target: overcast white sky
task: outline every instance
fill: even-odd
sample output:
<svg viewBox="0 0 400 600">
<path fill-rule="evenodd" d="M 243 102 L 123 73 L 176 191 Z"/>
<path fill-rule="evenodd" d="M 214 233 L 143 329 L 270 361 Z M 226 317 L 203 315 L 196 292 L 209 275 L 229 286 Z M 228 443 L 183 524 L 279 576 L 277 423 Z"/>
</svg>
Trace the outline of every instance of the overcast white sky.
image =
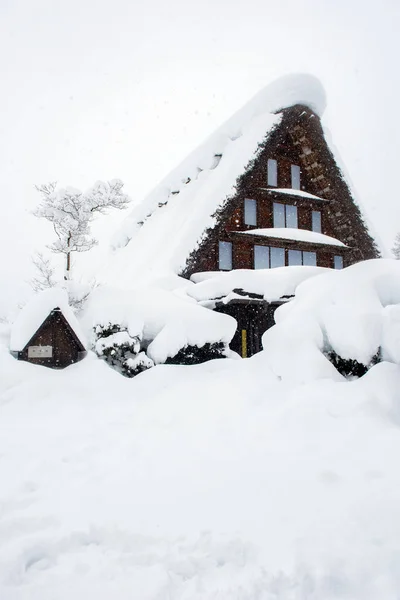
<svg viewBox="0 0 400 600">
<path fill-rule="evenodd" d="M 123 178 L 127 192 L 139 200 L 191 150 L 259 90 L 275 78 L 291 72 L 309 72 L 319 77 L 328 93 L 328 108 L 324 118 L 369 217 L 389 248 L 396 231 L 400 230 L 399 171 L 399 111 L 400 1 L 396 0 L 207 0 L 193 2 L 189 0 L 112 0 L 0 0 L 0 55 L 2 90 L 0 98 L 0 187 L 3 216 L 0 239 L 0 276 L 12 295 L 28 275 L 31 253 L 45 241 L 48 228 L 28 214 L 38 200 L 33 185 L 51 180 L 86 188 L 98 179 Z"/>
</svg>

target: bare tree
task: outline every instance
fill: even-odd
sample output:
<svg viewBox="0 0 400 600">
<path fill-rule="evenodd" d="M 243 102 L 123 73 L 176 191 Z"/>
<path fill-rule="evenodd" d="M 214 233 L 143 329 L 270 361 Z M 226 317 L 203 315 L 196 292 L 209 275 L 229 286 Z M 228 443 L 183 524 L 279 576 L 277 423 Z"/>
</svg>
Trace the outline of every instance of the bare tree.
<svg viewBox="0 0 400 600">
<path fill-rule="evenodd" d="M 37 253 L 32 259 L 32 261 L 37 270 L 37 275 L 32 279 L 30 283 L 32 287 L 36 292 L 49 288 L 56 286 L 55 273 L 54 268 L 52 267 L 50 259 L 46 258 L 42 253 Z"/>
<path fill-rule="evenodd" d="M 400 259 L 400 233 L 398 233 L 395 238 L 394 244 L 392 248 L 392 251 L 396 259 Z"/>
<path fill-rule="evenodd" d="M 72 187 L 57 190 L 55 182 L 35 187 L 42 196 L 41 203 L 34 212 L 37 217 L 46 219 L 52 223 L 57 238 L 49 247 L 53 252 L 65 255 L 65 272 L 64 279 L 69 279 L 71 271 L 71 253 L 76 252 L 87 252 L 98 242 L 90 233 L 90 225 L 96 214 L 105 214 L 108 208 L 125 209 L 130 201 L 129 197 L 122 192 L 123 183 L 118 179 L 107 182 L 97 181 L 94 186 L 84 193 Z"/>
</svg>

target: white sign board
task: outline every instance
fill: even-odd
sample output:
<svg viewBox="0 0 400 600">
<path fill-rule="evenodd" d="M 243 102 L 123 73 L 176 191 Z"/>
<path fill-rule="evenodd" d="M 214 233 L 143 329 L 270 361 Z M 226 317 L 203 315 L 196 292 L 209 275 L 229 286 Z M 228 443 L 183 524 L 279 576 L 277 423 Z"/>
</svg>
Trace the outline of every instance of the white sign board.
<svg viewBox="0 0 400 600">
<path fill-rule="evenodd" d="M 53 349 L 52 346 L 29 346 L 28 349 L 28 358 L 51 358 Z"/>
</svg>

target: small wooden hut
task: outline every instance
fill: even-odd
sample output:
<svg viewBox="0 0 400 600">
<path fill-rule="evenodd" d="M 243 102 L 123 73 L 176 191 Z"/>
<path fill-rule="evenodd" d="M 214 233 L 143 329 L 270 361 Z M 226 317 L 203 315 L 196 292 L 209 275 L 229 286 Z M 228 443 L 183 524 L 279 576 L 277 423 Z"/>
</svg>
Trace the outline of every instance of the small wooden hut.
<svg viewBox="0 0 400 600">
<path fill-rule="evenodd" d="M 68 303 L 65 290 L 52 289 L 38 294 L 22 310 L 12 329 L 10 346 L 11 352 L 17 359 L 57 369 L 64 368 L 82 359 L 86 354 L 84 338 L 80 331 L 79 325 Z"/>
</svg>

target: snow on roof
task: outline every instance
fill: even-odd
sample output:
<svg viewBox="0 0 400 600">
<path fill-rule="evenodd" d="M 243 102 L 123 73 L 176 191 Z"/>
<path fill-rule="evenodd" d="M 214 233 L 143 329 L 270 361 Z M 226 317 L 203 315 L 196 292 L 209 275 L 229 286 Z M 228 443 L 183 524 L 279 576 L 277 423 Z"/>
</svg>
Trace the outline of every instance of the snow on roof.
<svg viewBox="0 0 400 600">
<path fill-rule="evenodd" d="M 322 267 L 300 266 L 289 266 L 270 269 L 260 269 L 256 270 L 246 269 L 240 269 L 227 272 L 213 272 L 197 273 L 190 278 L 196 284 L 187 288 L 186 292 L 188 296 L 195 299 L 199 302 L 225 297 L 229 295 L 234 289 L 241 289 L 248 293 L 260 295 L 269 302 L 278 300 L 285 296 L 291 296 L 295 294 L 297 286 L 305 280 L 331 270 Z"/>
<path fill-rule="evenodd" d="M 256 156 L 260 144 L 281 120 L 282 115 L 276 113 L 281 109 L 298 104 L 306 105 L 319 115 L 323 113 L 325 106 L 325 93 L 319 81 L 311 75 L 289 75 L 274 82 L 261 91 L 191 154 L 146 197 L 129 215 L 113 240 L 113 247 L 116 251 L 102 272 L 102 279 L 120 286 L 122 280 L 133 282 L 139 278 L 150 281 L 167 273 L 178 273 L 184 268 L 187 258 L 200 242 L 206 230 L 216 223 L 216 212 L 235 191 L 236 180 L 244 171 L 250 160 Z"/>
<path fill-rule="evenodd" d="M 263 188 L 267 191 L 270 192 L 283 194 L 305 198 L 317 200 L 325 202 L 328 202 L 328 200 L 305 191 L 296 189 L 288 188 Z"/>
<path fill-rule="evenodd" d="M 339 246 L 345 248 L 345 244 L 335 238 L 319 233 L 307 230 L 294 228 L 267 228 L 263 229 L 251 229 L 253 230 L 235 232 L 235 234 L 244 235 L 250 235 L 291 240 L 301 241 L 315 244 L 319 244 Z"/>
<path fill-rule="evenodd" d="M 68 296 L 66 290 L 59 288 L 52 288 L 38 293 L 23 307 L 18 316 L 11 329 L 10 350 L 15 352 L 22 351 L 27 344 L 54 308 L 58 307 L 80 341 L 86 348 L 86 341 L 79 324 L 71 308 L 68 303 Z"/>
</svg>

